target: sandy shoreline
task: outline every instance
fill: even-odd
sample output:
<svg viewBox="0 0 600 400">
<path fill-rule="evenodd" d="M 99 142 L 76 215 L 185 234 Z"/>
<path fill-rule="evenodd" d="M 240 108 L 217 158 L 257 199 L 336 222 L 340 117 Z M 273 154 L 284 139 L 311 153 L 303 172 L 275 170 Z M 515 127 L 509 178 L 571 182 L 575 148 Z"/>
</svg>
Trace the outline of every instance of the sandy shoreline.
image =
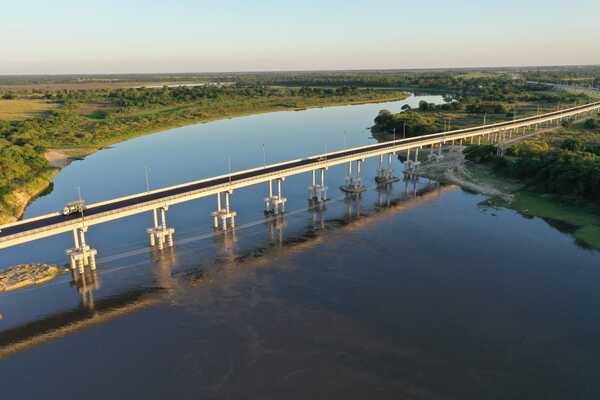
<svg viewBox="0 0 600 400">
<path fill-rule="evenodd" d="M 59 168 L 63 168 L 67 166 L 71 161 L 70 157 L 63 151 L 56 149 L 51 149 L 46 152 L 44 156 L 50 163 L 54 167 Z"/>
</svg>

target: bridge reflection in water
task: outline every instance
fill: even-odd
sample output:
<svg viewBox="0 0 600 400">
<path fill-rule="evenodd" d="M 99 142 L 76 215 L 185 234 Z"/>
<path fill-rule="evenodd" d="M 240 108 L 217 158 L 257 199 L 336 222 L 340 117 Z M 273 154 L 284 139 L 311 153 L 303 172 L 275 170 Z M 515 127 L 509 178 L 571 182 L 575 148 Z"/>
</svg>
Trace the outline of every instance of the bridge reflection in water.
<svg viewBox="0 0 600 400">
<path fill-rule="evenodd" d="M 94 300 L 94 292 L 101 288 L 101 274 L 96 270 L 88 270 L 82 275 L 74 275 L 70 284 L 76 291 L 81 300 L 78 308 L 53 314 L 0 332 L 0 359 L 31 348 L 158 304 L 174 302 L 178 292 L 213 279 L 217 274 L 228 273 L 226 268 L 209 271 L 197 268 L 173 273 L 174 267 L 177 263 L 177 250 L 171 248 L 166 251 L 153 251 L 151 255 L 154 286 L 129 290 L 115 296 Z M 394 198 L 388 186 L 379 187 L 377 200 L 372 211 L 364 212 L 362 196 L 347 196 L 344 200 L 345 212 L 342 218 L 326 220 L 325 215 L 326 203 L 309 208 L 309 219 L 301 234 L 285 237 L 287 218 L 285 214 L 273 216 L 267 220 L 268 241 L 261 247 L 250 249 L 241 254 L 237 251 L 237 234 L 235 230 L 213 235 L 216 251 L 213 265 L 232 265 L 255 268 L 267 263 L 272 252 L 282 249 L 286 251 L 301 251 L 320 244 L 323 239 L 323 233 L 329 230 L 353 231 L 386 219 L 393 215 L 438 198 L 441 194 L 458 189 L 455 185 L 441 186 L 431 182 L 421 189 L 413 182 L 405 182 L 403 193 Z"/>
</svg>

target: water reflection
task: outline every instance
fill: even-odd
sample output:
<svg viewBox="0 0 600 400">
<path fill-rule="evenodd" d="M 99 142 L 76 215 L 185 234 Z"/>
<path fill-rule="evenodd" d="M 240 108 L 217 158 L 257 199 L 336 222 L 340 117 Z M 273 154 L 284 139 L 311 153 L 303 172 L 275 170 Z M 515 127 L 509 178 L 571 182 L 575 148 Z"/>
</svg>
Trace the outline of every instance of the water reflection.
<svg viewBox="0 0 600 400">
<path fill-rule="evenodd" d="M 86 269 L 81 274 L 76 272 L 72 274 L 71 286 L 75 287 L 81 298 L 81 307 L 92 311 L 95 309 L 94 296 L 94 291 L 100 289 L 100 281 L 97 270 Z"/>
<path fill-rule="evenodd" d="M 299 232 L 286 237 L 286 214 L 266 218 L 267 242 L 240 253 L 237 247 L 237 230 L 226 231 L 213 235 L 215 254 L 212 262 L 206 262 L 175 273 L 178 257 L 177 246 L 160 251 L 151 250 L 151 269 L 154 283 L 151 287 L 142 289 L 139 287 L 96 301 L 93 293 L 101 288 L 100 277 L 97 271 L 88 270 L 82 275 L 76 274 L 70 284 L 76 291 L 81 300 L 78 308 L 49 315 L 37 320 L 3 331 L 0 335 L 0 359 L 12 354 L 114 319 L 160 303 L 177 304 L 178 293 L 214 278 L 225 279 L 233 274 L 232 266 L 243 267 L 247 270 L 266 264 L 275 252 L 283 249 L 297 252 L 321 243 L 321 236 L 325 231 L 333 229 L 350 229 L 374 223 L 388 217 L 390 212 L 400 212 L 436 197 L 445 191 L 457 189 L 453 186 L 440 187 L 432 183 L 421 188 L 416 197 L 408 198 L 402 194 L 394 198 L 390 190 L 384 191 L 387 198 L 384 208 L 379 198 L 373 206 L 373 212 L 363 213 L 362 196 L 348 196 L 344 199 L 345 213 L 342 219 L 325 219 L 324 206 L 310 209 L 304 228 Z M 211 263 L 218 268 L 207 269 Z"/>
</svg>

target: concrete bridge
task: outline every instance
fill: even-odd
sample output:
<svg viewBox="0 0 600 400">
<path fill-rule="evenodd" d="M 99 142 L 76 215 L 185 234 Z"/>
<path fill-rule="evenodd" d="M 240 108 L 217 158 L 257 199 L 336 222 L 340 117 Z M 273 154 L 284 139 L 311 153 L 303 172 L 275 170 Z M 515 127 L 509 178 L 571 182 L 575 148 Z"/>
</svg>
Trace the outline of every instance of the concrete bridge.
<svg viewBox="0 0 600 400">
<path fill-rule="evenodd" d="M 538 115 L 504 122 L 357 147 L 337 151 L 246 170 L 110 200 L 89 205 L 84 212 L 65 215 L 59 212 L 39 216 L 0 226 L 0 249 L 71 231 L 74 239 L 74 247 L 67 250 L 73 271 L 78 270 L 81 274 L 87 266 L 91 271 L 96 269 L 96 251 L 85 242 L 85 234 L 91 226 L 145 212 L 152 212 L 152 225 L 147 231 L 151 245 L 162 249 L 173 245 L 174 229 L 167 226 L 167 212 L 170 206 L 208 196 L 216 196 L 216 209 L 213 213 L 213 227 L 218 230 L 234 229 L 237 214 L 232 207 L 232 195 L 236 189 L 263 183 L 269 184 L 264 204 L 266 214 L 279 214 L 285 211 L 286 199 L 283 194 L 283 184 L 287 176 L 309 173 L 309 201 L 317 206 L 327 199 L 326 172 L 329 167 L 342 164 L 348 164 L 348 174 L 342 190 L 351 194 L 358 194 L 366 189 L 361 180 L 362 164 L 369 158 L 378 158 L 379 165 L 376 178 L 377 183 L 385 185 L 398 180 L 393 171 L 393 155 L 399 152 L 406 152 L 405 173 L 408 179 L 414 178 L 418 162 L 419 149 L 428 148 L 441 154 L 444 146 L 468 143 L 499 143 L 519 135 L 527 134 L 540 127 L 558 124 L 565 119 L 575 119 L 600 110 L 600 102 L 596 102 Z"/>
</svg>

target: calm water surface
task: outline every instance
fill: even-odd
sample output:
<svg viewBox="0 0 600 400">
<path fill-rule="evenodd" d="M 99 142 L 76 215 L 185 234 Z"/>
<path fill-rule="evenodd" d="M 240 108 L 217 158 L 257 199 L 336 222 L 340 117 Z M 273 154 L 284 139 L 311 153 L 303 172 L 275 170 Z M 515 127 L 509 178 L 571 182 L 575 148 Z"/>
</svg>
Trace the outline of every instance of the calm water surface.
<svg viewBox="0 0 600 400">
<path fill-rule="evenodd" d="M 99 252 L 99 274 L 88 277 L 85 287 L 72 284 L 66 275 L 47 285 L 0 295 L 0 399 L 43 398 L 174 398 L 279 399 L 283 398 L 496 399 L 597 399 L 600 395 L 600 253 L 579 248 L 571 238 L 538 219 L 527 219 L 512 211 L 479 207 L 484 197 L 450 187 L 435 189 L 425 180 L 418 184 L 419 197 L 407 196 L 415 189 L 400 182 L 384 193 L 372 188 L 359 200 L 345 200 L 337 189 L 345 173 L 343 167 L 329 169 L 327 177 L 332 199 L 322 212 L 307 210 L 308 176 L 291 177 L 284 182 L 290 210 L 285 218 L 265 220 L 261 207 L 266 188 L 261 186 L 235 191 L 233 201 L 241 225 L 235 234 L 211 235 L 209 214 L 215 199 L 204 199 L 173 207 L 168 212 L 168 224 L 176 228 L 176 248 L 162 253 L 147 251 L 145 231 L 152 218 L 145 214 L 91 228 L 87 239 Z M 75 197 L 77 185 L 88 202 L 145 190 L 144 165 L 150 168 L 151 187 L 159 187 L 227 172 L 229 156 L 234 170 L 263 164 L 262 143 L 270 163 L 354 145 L 374 143 L 366 129 L 381 108 L 397 111 L 405 102 L 266 114 L 181 128 L 132 140 L 73 163 L 58 175 L 53 193 L 32 203 L 27 216 L 53 211 Z M 1 251 L 0 269 L 19 262 L 64 262 L 64 250 L 71 245 L 69 234 Z M 368 160 L 365 175 L 371 183 L 377 163 Z M 413 106 L 423 97 L 406 100 Z M 434 95 L 428 101 L 442 101 Z"/>
</svg>

